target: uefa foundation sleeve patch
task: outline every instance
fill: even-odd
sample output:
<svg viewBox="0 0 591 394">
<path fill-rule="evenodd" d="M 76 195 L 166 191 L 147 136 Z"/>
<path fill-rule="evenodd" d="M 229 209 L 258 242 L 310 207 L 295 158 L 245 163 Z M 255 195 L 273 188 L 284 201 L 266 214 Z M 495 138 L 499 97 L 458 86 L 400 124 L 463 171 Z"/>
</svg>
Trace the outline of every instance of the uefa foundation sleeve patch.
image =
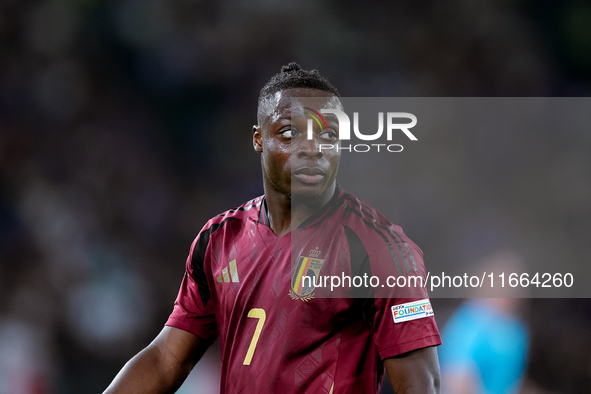
<svg viewBox="0 0 591 394">
<path fill-rule="evenodd" d="M 433 310 L 429 299 L 424 299 L 403 304 L 395 305 L 391 307 L 394 323 L 398 323 L 432 316 L 435 314 Z"/>
</svg>

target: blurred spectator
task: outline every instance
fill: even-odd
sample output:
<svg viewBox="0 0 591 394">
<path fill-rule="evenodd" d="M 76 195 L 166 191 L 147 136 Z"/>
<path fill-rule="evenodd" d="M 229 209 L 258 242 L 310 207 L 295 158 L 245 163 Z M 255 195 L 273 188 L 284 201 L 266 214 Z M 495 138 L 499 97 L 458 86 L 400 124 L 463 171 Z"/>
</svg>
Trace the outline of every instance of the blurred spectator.
<svg viewBox="0 0 591 394">
<path fill-rule="evenodd" d="M 488 292 L 486 288 L 475 288 L 474 299 L 466 301 L 457 308 L 443 328 L 442 333 L 443 344 L 439 350 L 442 375 L 442 394 L 518 394 L 525 373 L 529 342 L 529 335 L 526 323 L 522 320 L 525 304 L 523 297 L 527 296 L 527 290 L 507 286 L 503 293 L 506 298 L 479 298 Z M 479 271 L 500 273 L 523 272 L 525 268 L 524 262 L 519 254 L 510 250 L 497 250 L 475 264 Z"/>
<path fill-rule="evenodd" d="M 48 394 L 52 392 L 52 372 L 50 368 L 51 356 L 47 344 L 44 331 L 13 318 L 0 318 L 0 365 L 0 394 Z"/>
<path fill-rule="evenodd" d="M 517 315 L 521 299 L 498 299 L 478 299 L 466 302 L 457 309 L 442 331 L 444 344 L 439 349 L 442 374 L 442 394 L 513 394 L 518 393 L 525 369 L 528 344 L 528 333 L 525 325 Z"/>
</svg>

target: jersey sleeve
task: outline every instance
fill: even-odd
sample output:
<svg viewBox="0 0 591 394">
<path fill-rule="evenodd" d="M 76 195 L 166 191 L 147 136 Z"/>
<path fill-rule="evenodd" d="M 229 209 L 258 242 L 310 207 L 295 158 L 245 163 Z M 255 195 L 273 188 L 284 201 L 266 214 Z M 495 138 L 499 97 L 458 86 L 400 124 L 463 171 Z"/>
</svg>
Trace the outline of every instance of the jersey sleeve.
<svg viewBox="0 0 591 394">
<path fill-rule="evenodd" d="M 382 219 L 380 226 L 375 226 L 374 231 L 361 232 L 362 241 L 367 254 L 357 271 L 379 276 L 382 285 L 371 290 L 374 294 L 369 294 L 364 306 L 365 319 L 372 332 L 374 342 L 382 359 L 388 358 L 414 350 L 442 344 L 440 335 L 426 288 L 411 278 L 426 277 L 426 270 L 422 256 L 422 252 L 403 232 L 401 228 Z M 400 283 L 414 284 L 406 287 L 389 286 L 397 277 L 406 277 Z"/>
<path fill-rule="evenodd" d="M 209 260 L 208 246 L 210 231 L 204 227 L 191 246 L 182 283 L 171 314 L 165 325 L 185 330 L 209 342 L 214 342 L 218 335 L 217 325 L 215 315 L 216 299 L 212 281 Z"/>
<path fill-rule="evenodd" d="M 373 319 L 372 326 L 373 338 L 381 358 L 384 359 L 392 357 L 411 351 L 432 346 L 436 346 L 442 344 L 440 334 L 434 316 L 421 317 L 413 320 L 395 323 L 392 309 L 391 308 L 421 300 L 413 299 L 382 299 L 375 299 L 375 304 L 376 312 Z M 422 300 L 428 300 L 428 297 Z"/>
<path fill-rule="evenodd" d="M 432 346 L 440 345 L 442 342 L 426 287 L 415 284 L 412 289 L 406 288 L 401 291 L 400 288 L 392 288 L 392 298 L 375 298 L 375 304 L 376 312 L 372 323 L 373 337 L 381 358 L 384 359 L 414 350 Z M 393 225 L 391 235 L 399 240 L 393 243 L 400 247 L 394 250 L 400 258 L 403 273 L 399 274 L 407 277 L 407 283 L 411 283 L 408 278 L 412 276 L 425 278 L 426 272 L 421 250 L 404 234 L 400 228 L 396 230 Z M 399 313 L 405 309 L 406 314 L 401 318 Z"/>
</svg>

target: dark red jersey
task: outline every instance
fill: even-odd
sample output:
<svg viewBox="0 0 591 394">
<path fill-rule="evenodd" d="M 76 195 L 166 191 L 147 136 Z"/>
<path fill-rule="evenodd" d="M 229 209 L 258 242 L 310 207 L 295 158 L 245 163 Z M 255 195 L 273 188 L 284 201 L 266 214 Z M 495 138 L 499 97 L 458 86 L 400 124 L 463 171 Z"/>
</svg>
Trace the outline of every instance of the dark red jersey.
<svg viewBox="0 0 591 394">
<path fill-rule="evenodd" d="M 180 291 L 167 325 L 188 331 L 208 341 L 220 338 L 222 361 L 221 393 L 377 393 L 384 373 L 382 360 L 413 350 L 441 344 L 440 338 L 425 288 L 420 287 L 412 298 L 380 284 L 375 288 L 347 284 L 333 291 L 320 280 L 330 276 L 378 276 L 383 284 L 386 276 L 426 275 L 421 250 L 395 225 L 360 200 L 338 188 L 334 196 L 326 205 L 289 234 L 278 238 L 268 225 L 265 198 L 261 196 L 239 207 L 212 218 L 204 227 L 192 245 Z"/>
</svg>

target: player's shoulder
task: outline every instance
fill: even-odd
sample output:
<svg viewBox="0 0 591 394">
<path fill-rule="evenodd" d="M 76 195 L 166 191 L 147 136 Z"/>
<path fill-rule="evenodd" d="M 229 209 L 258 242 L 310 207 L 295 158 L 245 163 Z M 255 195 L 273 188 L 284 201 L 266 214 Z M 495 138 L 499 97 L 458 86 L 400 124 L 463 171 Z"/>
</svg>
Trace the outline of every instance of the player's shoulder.
<svg viewBox="0 0 591 394">
<path fill-rule="evenodd" d="M 391 241 L 395 244 L 399 242 L 412 244 L 422 256 L 422 251 L 418 247 L 405 233 L 400 225 L 394 223 L 374 207 L 368 203 L 348 192 L 344 191 L 340 197 L 341 203 L 341 223 L 364 239 L 371 240 L 381 244 L 385 240 L 387 244 Z"/>
<path fill-rule="evenodd" d="M 190 264 L 190 271 L 195 266 L 202 265 L 205 258 L 206 251 L 211 243 L 212 239 L 221 239 L 218 237 L 228 234 L 232 237 L 239 237 L 245 234 L 248 227 L 246 224 L 257 220 L 261 205 L 263 200 L 263 196 L 258 197 L 250 200 L 236 208 L 230 209 L 215 216 L 207 221 L 192 243 L 188 260 L 188 264 Z"/>
<path fill-rule="evenodd" d="M 348 223 L 355 226 L 365 228 L 371 228 L 377 225 L 390 227 L 400 232 L 403 232 L 401 226 L 394 223 L 370 204 L 348 192 L 343 191 L 341 208 L 343 209 L 343 219 L 344 223 Z"/>
<path fill-rule="evenodd" d="M 229 222 L 246 222 L 250 220 L 257 220 L 262 202 L 264 196 L 259 196 L 250 200 L 235 208 L 230 209 L 215 216 L 208 220 L 203 229 L 212 231 L 223 226 Z"/>
</svg>

